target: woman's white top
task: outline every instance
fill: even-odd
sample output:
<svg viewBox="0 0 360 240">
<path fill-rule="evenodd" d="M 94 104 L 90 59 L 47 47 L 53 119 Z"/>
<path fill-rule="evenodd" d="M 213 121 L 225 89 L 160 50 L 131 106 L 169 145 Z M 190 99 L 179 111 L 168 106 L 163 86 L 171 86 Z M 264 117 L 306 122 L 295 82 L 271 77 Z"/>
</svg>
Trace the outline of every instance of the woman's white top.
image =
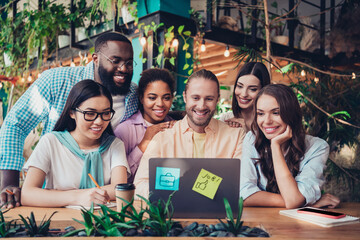
<svg viewBox="0 0 360 240">
<path fill-rule="evenodd" d="M 45 188 L 62 190 L 79 189 L 84 161 L 75 155 L 56 138 L 51 132 L 42 136 L 35 149 L 26 163 L 23 170 L 27 171 L 31 167 L 35 167 L 45 172 L 46 176 L 45 180 L 46 184 Z M 110 184 L 111 176 L 111 170 L 118 166 L 123 166 L 127 168 L 128 175 L 130 174 L 123 142 L 116 137 L 109 148 L 101 154 L 103 162 L 103 169 L 104 183 L 105 185 Z M 97 148 L 93 149 L 81 150 L 85 153 L 99 150 Z"/>
</svg>

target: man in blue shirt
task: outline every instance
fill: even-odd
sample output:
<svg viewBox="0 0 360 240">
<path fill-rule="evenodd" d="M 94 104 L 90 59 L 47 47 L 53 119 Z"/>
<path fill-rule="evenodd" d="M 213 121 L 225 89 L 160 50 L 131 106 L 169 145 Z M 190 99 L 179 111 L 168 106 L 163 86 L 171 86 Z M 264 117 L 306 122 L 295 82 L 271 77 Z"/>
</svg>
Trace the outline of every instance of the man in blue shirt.
<svg viewBox="0 0 360 240">
<path fill-rule="evenodd" d="M 7 116 L 0 130 L 0 169 L 1 187 L 0 206 L 10 201 L 7 207 L 10 208 L 20 205 L 19 173 L 24 164 L 23 149 L 25 139 L 32 129 L 34 129 L 41 121 L 44 127 L 42 134 L 48 133 L 52 130 L 60 115 L 64 107 L 68 95 L 73 85 L 82 80 L 88 79 L 92 79 L 106 86 L 113 96 L 115 115 L 111 123 L 113 128 L 117 126 L 120 122 L 124 121 L 138 110 L 138 102 L 136 94 L 136 84 L 131 82 L 133 74 L 133 67 L 136 63 L 133 60 L 133 51 L 131 43 L 126 37 L 118 33 L 112 32 L 105 33 L 98 37 L 95 43 L 95 53 L 92 55 L 93 61 L 83 67 L 67 67 L 51 69 L 44 72 L 41 75 L 21 97 L 16 103 Z M 7 193 L 6 189 L 11 190 L 14 194 Z"/>
</svg>

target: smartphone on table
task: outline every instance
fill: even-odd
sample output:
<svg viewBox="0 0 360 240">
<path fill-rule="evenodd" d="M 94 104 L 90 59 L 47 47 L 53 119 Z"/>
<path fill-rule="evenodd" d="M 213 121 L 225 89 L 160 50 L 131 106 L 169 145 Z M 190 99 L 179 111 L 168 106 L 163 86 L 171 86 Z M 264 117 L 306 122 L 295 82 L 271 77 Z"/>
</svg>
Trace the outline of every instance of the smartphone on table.
<svg viewBox="0 0 360 240">
<path fill-rule="evenodd" d="M 323 217 L 331 218 L 336 219 L 342 218 L 346 216 L 344 213 L 328 211 L 316 208 L 309 207 L 305 207 L 297 210 L 298 213 L 309 214 L 315 215 Z"/>
</svg>

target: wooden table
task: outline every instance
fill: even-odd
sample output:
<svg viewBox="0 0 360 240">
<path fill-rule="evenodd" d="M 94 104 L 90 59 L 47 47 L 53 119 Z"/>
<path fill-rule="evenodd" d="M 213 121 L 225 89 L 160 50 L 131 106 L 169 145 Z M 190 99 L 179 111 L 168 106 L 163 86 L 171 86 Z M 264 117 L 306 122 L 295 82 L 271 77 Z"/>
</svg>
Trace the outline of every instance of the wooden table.
<svg viewBox="0 0 360 240">
<path fill-rule="evenodd" d="M 244 221 L 244 225 L 250 226 L 252 227 L 259 226 L 266 230 L 271 235 L 271 239 L 360 239 L 360 223 L 353 224 L 329 228 L 324 228 L 313 224 L 283 216 L 279 214 L 279 210 L 283 210 L 280 208 L 262 208 L 249 207 L 244 208 L 242 220 Z M 71 225 L 77 228 L 81 228 L 81 225 L 72 220 L 73 218 L 82 220 L 81 215 L 79 210 L 60 208 L 46 208 L 24 207 L 21 207 L 10 210 L 5 215 L 6 219 L 19 219 L 18 214 L 22 214 L 25 217 L 29 216 L 31 211 L 33 211 L 37 220 L 41 221 L 45 214 L 48 218 L 55 210 L 59 212 L 53 216 L 52 221 L 51 228 L 59 228 L 63 229 L 67 226 Z M 343 212 L 350 215 L 360 217 L 360 203 L 342 203 L 340 207 L 335 211 Z M 212 224 L 217 223 L 219 220 L 211 219 L 180 219 L 184 226 L 185 226 L 194 221 L 198 221 L 199 223 Z M 167 239 L 180 240 L 186 238 L 178 237 L 165 238 Z M 149 237 L 131 237 L 131 239 L 149 239 Z M 209 237 L 197 237 L 191 239 L 212 239 Z M 64 238 L 52 238 L 40 238 L 43 239 L 65 239 Z M 89 237 L 88 239 L 98 239 L 100 238 Z M 216 239 L 232 239 L 230 238 L 213 238 Z M 268 238 L 256 238 L 259 239 L 270 239 Z M 80 239 L 75 237 L 69 239 Z M 106 238 L 109 239 L 116 239 L 114 238 Z"/>
</svg>

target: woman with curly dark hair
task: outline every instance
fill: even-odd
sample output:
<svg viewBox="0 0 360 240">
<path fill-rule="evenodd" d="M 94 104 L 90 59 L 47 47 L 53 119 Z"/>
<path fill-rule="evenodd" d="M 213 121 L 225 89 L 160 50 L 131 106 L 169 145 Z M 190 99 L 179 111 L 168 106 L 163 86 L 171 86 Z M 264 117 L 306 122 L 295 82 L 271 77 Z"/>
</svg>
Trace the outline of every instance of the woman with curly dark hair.
<svg viewBox="0 0 360 240">
<path fill-rule="evenodd" d="M 306 205 L 310 205 L 317 202 L 316 206 L 322 206 L 329 205 L 334 206 L 338 204 L 336 196 L 326 195 L 322 201 L 318 201 L 321 197 L 321 187 L 323 183 L 323 170 L 329 154 L 329 146 L 324 140 L 306 134 L 303 127 L 301 110 L 296 96 L 290 87 L 280 84 L 272 84 L 261 89 L 254 102 L 255 117 L 251 127 L 253 129 L 246 136 L 243 143 L 243 149 L 241 167 L 241 184 L 240 195 L 243 197 L 245 206 L 265 206 L 294 208 Z M 328 198 L 334 197 L 334 201 Z"/>
</svg>

